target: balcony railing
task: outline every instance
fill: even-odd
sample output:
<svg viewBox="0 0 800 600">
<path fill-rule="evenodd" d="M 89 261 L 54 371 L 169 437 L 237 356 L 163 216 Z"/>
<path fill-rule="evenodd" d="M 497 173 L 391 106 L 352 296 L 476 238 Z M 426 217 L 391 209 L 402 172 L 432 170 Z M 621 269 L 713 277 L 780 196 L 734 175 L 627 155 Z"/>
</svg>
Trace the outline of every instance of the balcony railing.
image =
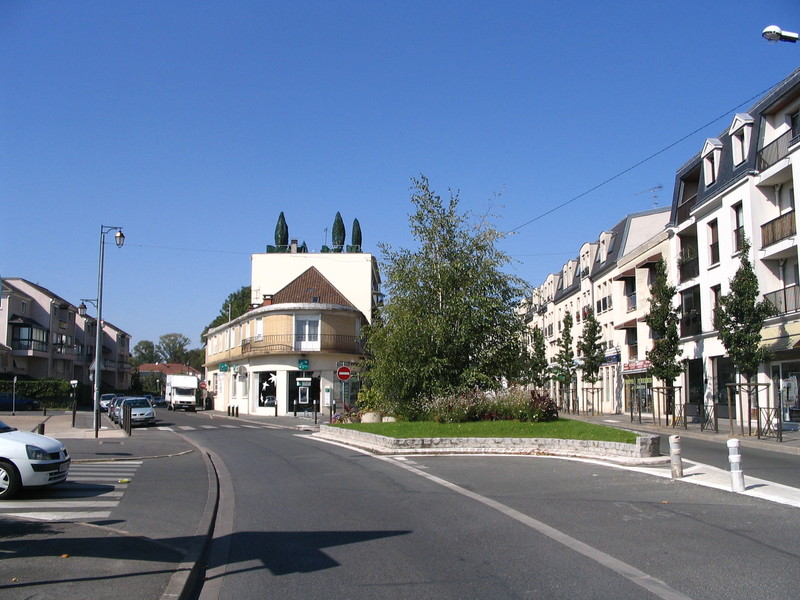
<svg viewBox="0 0 800 600">
<path fill-rule="evenodd" d="M 775 308 L 779 314 L 785 314 L 800 310 L 800 287 L 796 284 L 781 289 L 764 295 L 765 300 L 771 303 Z"/>
<path fill-rule="evenodd" d="M 763 148 L 758 154 L 758 169 L 762 171 L 768 168 L 787 156 L 789 148 L 793 139 L 792 131 L 790 130 L 780 136 L 775 140 Z"/>
<path fill-rule="evenodd" d="M 679 205 L 677 213 L 677 217 L 678 223 L 682 223 L 688 219 L 691 211 L 697 203 L 697 195 L 695 194 Z"/>
<path fill-rule="evenodd" d="M 329 334 L 318 335 L 315 340 L 303 335 L 279 334 L 245 338 L 241 343 L 241 354 L 277 354 L 312 351 L 327 352 L 336 352 L 350 354 L 361 354 L 363 350 L 363 340 L 356 336 L 352 336 Z"/>
<path fill-rule="evenodd" d="M 768 246 L 795 235 L 796 233 L 795 211 L 792 210 L 769 222 L 761 226 L 762 242 L 762 249 Z"/>
<path fill-rule="evenodd" d="M 679 266 L 680 276 L 680 281 L 684 282 L 699 276 L 699 258 L 693 258 L 691 259 L 686 259 L 682 260 Z"/>
<path fill-rule="evenodd" d="M 48 343 L 46 342 L 34 340 L 13 340 L 11 346 L 12 350 L 31 351 L 44 352 L 48 352 Z"/>
<path fill-rule="evenodd" d="M 635 292 L 634 293 L 627 295 L 627 312 L 631 312 L 636 310 L 637 306 L 637 296 Z"/>
</svg>

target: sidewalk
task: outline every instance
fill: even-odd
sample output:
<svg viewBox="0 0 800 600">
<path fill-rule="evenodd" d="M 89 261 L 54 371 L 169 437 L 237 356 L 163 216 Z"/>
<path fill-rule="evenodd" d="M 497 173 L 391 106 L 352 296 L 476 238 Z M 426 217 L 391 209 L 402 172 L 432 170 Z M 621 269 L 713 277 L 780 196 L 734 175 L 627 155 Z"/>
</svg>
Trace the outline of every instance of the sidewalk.
<svg viewBox="0 0 800 600">
<path fill-rule="evenodd" d="M 38 597 L 66 600 L 101 597 L 105 599 L 153 598 L 174 599 L 186 598 L 202 568 L 202 558 L 213 527 L 218 496 L 216 474 L 208 456 L 180 435 L 166 432 L 160 436 L 127 435 L 102 416 L 96 440 L 90 414 L 78 413 L 77 428 L 72 427 L 72 413 L 55 412 L 47 415 L 35 414 L 0 415 L 0 420 L 20 430 L 34 431 L 43 422 L 45 434 L 64 442 L 73 460 L 67 482 L 44 490 L 23 490 L 19 498 L 0 503 L 0 596 L 9 600 Z M 90 511 L 105 510 L 109 517 L 92 517 Z M 114 475 L 116 467 L 126 475 Z M 72 519 L 61 515 L 71 510 Z M 177 486 L 174 473 L 181 472 Z M 18 512 L 23 518 L 6 516 Z"/>
</svg>

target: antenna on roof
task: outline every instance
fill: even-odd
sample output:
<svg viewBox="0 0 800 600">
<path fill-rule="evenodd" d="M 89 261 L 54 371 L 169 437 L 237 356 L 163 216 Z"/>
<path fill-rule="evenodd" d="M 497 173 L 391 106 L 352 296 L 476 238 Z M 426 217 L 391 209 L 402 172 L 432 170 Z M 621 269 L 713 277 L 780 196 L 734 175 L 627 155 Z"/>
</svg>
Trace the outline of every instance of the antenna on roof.
<svg viewBox="0 0 800 600">
<path fill-rule="evenodd" d="M 664 188 L 660 183 L 655 186 L 650 188 L 636 193 L 637 196 L 643 194 L 647 193 L 653 200 L 653 208 L 658 207 L 658 192 Z"/>
</svg>

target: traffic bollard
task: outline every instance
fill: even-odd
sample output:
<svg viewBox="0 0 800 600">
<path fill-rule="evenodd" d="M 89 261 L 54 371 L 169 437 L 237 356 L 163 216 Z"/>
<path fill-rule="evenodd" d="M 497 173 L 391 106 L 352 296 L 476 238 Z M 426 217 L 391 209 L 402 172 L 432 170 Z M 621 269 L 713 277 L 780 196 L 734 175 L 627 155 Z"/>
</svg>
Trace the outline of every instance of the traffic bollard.
<svg viewBox="0 0 800 600">
<path fill-rule="evenodd" d="M 730 471 L 732 492 L 742 492 L 745 490 L 744 477 L 741 464 L 740 443 L 739 439 L 730 439 L 726 441 L 729 453 Z"/>
<path fill-rule="evenodd" d="M 680 436 L 676 435 L 669 436 L 670 453 L 671 475 L 673 479 L 679 478 L 683 478 L 683 471 L 681 453 Z"/>
</svg>

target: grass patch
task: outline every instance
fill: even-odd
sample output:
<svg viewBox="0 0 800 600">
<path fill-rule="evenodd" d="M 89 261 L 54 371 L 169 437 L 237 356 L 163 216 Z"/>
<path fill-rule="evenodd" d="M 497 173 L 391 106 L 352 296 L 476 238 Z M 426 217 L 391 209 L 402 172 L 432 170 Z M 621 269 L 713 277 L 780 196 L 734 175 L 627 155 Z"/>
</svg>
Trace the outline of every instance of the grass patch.
<svg viewBox="0 0 800 600">
<path fill-rule="evenodd" d="M 633 432 L 571 419 L 559 419 L 551 422 L 486 421 L 459 423 L 438 423 L 429 421 L 377 423 L 354 423 L 334 424 L 333 426 L 396 438 L 470 437 L 475 438 L 542 438 L 588 440 L 628 443 L 634 444 L 638 436 Z"/>
</svg>

